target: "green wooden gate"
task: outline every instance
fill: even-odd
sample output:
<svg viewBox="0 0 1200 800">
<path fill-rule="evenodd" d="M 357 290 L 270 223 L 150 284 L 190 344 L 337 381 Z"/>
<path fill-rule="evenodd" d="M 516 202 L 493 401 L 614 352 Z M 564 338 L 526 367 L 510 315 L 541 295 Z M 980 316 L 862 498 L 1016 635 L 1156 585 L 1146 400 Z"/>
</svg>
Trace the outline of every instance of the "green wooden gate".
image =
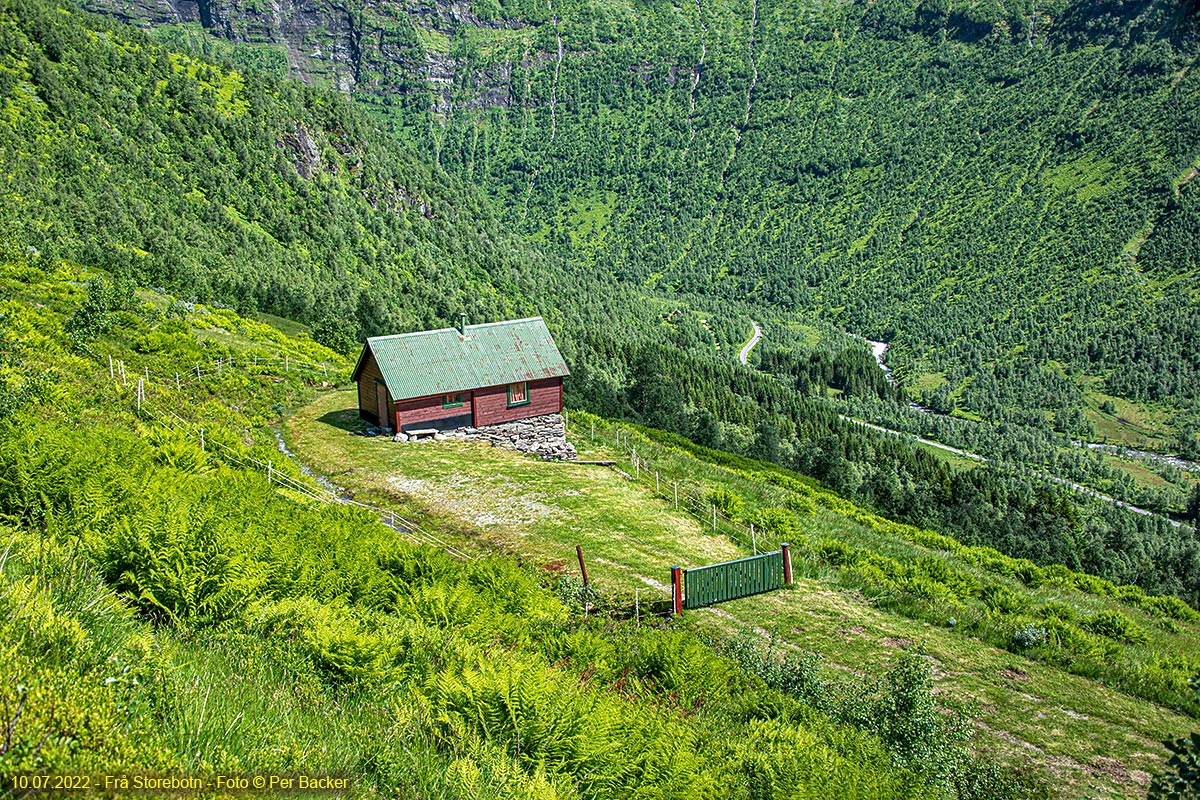
<svg viewBox="0 0 1200 800">
<path fill-rule="evenodd" d="M 684 573 L 684 607 L 692 609 L 780 588 L 784 583 L 784 562 L 782 550 L 687 570 Z"/>
</svg>

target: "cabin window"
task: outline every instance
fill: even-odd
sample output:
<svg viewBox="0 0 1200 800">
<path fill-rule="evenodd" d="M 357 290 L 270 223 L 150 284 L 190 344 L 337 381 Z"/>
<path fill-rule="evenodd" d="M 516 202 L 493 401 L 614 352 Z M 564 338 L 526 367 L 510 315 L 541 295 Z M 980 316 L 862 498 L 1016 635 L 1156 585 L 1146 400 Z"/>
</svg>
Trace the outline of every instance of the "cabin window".
<svg viewBox="0 0 1200 800">
<path fill-rule="evenodd" d="M 443 395 L 443 409 L 460 407 L 464 404 L 462 391 Z"/>
<path fill-rule="evenodd" d="M 527 382 L 508 384 L 508 407 L 512 407 L 530 404 Z"/>
</svg>

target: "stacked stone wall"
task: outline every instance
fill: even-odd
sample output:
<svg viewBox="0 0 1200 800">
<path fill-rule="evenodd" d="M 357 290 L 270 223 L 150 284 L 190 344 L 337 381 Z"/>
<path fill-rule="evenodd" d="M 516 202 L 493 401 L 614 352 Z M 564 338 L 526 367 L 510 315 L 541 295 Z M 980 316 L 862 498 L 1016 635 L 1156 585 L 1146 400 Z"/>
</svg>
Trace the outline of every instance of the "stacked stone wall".
<svg viewBox="0 0 1200 800">
<path fill-rule="evenodd" d="M 575 460 L 578 456 L 574 446 L 567 441 L 563 416 L 555 413 L 510 422 L 478 427 L 465 427 L 443 431 L 434 435 L 433 439 L 455 439 L 469 441 L 488 441 L 493 445 L 536 455 L 547 461 Z M 394 437 L 396 441 L 408 442 L 418 438 L 402 433 Z"/>
</svg>

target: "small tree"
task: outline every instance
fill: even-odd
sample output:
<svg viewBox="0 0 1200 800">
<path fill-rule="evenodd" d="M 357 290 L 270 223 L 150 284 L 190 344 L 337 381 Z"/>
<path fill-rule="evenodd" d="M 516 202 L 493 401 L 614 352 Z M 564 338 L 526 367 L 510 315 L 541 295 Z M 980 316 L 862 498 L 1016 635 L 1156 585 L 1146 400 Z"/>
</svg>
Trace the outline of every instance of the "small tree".
<svg viewBox="0 0 1200 800">
<path fill-rule="evenodd" d="M 1200 732 L 1192 732 L 1189 737 L 1163 742 L 1171 755 L 1166 764 L 1167 772 L 1154 779 L 1148 796 L 1153 800 L 1178 798 L 1192 800 L 1200 799 Z M 1189 680 L 1189 684 L 1200 696 L 1200 675 Z"/>
</svg>

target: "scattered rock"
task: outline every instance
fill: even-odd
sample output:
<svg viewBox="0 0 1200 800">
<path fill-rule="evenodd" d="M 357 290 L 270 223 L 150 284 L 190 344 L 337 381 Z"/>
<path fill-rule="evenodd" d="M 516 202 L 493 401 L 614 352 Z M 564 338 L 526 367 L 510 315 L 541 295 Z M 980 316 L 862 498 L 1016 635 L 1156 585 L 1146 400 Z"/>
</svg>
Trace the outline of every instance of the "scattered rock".
<svg viewBox="0 0 1200 800">
<path fill-rule="evenodd" d="M 485 426 L 478 428 L 470 426 L 443 431 L 433 435 L 436 440 L 487 441 L 493 445 L 535 455 L 547 461 L 572 461 L 577 459 L 577 450 L 566 440 L 564 420 L 561 414 L 549 414 L 507 423 Z M 411 439 L 400 439 L 401 434 L 395 437 L 395 441 L 408 441 Z"/>
<path fill-rule="evenodd" d="M 880 642 L 883 646 L 894 649 L 904 649 L 910 646 L 914 643 L 912 639 L 906 638 L 883 637 Z"/>
<path fill-rule="evenodd" d="M 1001 673 L 1002 677 L 1008 680 L 1019 682 L 1026 682 L 1029 680 L 1029 676 L 1024 671 L 1013 668 L 1005 668 Z"/>
</svg>

